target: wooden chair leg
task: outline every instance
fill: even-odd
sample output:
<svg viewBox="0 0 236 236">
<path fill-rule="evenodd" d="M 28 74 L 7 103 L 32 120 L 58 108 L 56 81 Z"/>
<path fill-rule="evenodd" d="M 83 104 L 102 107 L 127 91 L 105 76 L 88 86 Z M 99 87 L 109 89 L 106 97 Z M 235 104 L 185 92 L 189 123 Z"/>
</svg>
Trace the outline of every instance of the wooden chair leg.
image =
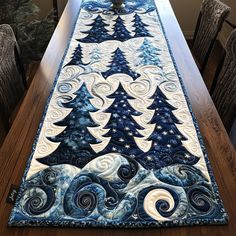
<svg viewBox="0 0 236 236">
<path fill-rule="evenodd" d="M 17 65 L 22 78 L 23 83 L 25 87 L 25 89 L 28 89 L 28 87 L 26 75 L 24 66 L 21 60 L 19 51 L 17 47 L 15 47 L 15 56 Z"/>
<path fill-rule="evenodd" d="M 213 77 L 213 81 L 210 89 L 210 95 L 212 95 L 216 87 L 218 81 L 219 75 L 222 69 L 226 55 L 226 54 L 225 50 L 224 53 L 217 67 L 214 78 Z"/>
</svg>

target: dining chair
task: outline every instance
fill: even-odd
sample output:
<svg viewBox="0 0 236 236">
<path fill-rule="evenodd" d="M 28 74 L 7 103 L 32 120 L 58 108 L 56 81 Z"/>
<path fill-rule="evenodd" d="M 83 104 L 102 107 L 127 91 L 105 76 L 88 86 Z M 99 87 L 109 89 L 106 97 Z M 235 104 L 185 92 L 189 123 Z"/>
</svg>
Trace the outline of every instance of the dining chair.
<svg viewBox="0 0 236 236">
<path fill-rule="evenodd" d="M 222 69 L 219 75 L 219 78 L 217 82 L 216 86 L 212 95 L 212 98 L 225 127 L 228 133 L 229 133 L 233 123 L 236 116 L 236 29 L 232 31 L 227 41 L 225 52 L 226 54 Z"/>
<path fill-rule="evenodd" d="M 211 52 L 213 48 L 215 42 L 225 20 L 230 12 L 230 7 L 218 0 L 203 0 L 198 18 L 197 23 L 194 34 L 192 51 L 202 75 L 205 69 Z"/>
<path fill-rule="evenodd" d="M 0 120 L 1 124 L 0 125 L 1 129 L 0 130 L 0 134 L 5 133 L 9 130 L 10 126 L 9 120 L 13 112 L 20 100 L 22 98 L 27 87 L 27 83 L 26 78 L 24 71 L 24 67 L 20 60 L 20 53 L 18 45 L 15 36 L 11 27 L 6 24 L 2 24 L 4 25 L 0 25 Z"/>
</svg>

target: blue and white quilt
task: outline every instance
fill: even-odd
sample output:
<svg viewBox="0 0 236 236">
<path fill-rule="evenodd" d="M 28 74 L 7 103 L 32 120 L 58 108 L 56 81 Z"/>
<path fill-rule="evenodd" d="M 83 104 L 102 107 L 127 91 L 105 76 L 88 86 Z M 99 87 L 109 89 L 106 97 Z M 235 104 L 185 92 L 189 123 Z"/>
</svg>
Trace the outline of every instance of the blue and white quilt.
<svg viewBox="0 0 236 236">
<path fill-rule="evenodd" d="M 222 224 L 227 222 L 227 215 L 222 204 L 200 134 L 172 55 L 154 1 L 131 0 L 125 2 L 125 8 L 115 11 L 111 9 L 109 0 L 83 0 L 76 24 L 53 89 L 47 104 L 20 189 L 16 203 L 8 223 L 13 226 L 60 226 L 83 227 L 91 226 L 112 227 L 151 227 L 202 224 Z"/>
</svg>

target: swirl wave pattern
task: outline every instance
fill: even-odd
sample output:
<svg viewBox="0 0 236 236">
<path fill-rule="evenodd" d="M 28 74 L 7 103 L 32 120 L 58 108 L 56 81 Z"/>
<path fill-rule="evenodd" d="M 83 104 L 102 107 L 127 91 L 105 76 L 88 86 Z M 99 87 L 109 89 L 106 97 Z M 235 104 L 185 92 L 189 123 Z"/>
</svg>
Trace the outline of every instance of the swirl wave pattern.
<svg viewBox="0 0 236 236">
<path fill-rule="evenodd" d="M 116 227 L 159 227 L 204 224 L 223 224 L 227 222 L 227 215 L 222 204 L 197 125 L 185 96 L 183 86 L 178 74 L 154 1 L 131 0 L 126 2 L 125 7 L 119 10 L 111 10 L 109 0 L 84 0 L 75 28 L 58 77 L 36 140 L 15 206 L 9 220 L 9 224 L 15 226 L 70 226 L 85 227 L 89 226 Z"/>
</svg>

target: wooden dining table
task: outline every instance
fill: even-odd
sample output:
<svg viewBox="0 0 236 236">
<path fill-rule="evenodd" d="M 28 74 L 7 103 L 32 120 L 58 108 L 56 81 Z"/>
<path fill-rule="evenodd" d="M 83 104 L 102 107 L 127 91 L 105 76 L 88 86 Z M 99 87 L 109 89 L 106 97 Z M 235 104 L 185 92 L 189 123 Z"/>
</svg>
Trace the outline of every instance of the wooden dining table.
<svg viewBox="0 0 236 236">
<path fill-rule="evenodd" d="M 180 28 L 170 4 L 168 0 L 156 0 L 162 22 L 181 76 L 182 78 L 194 112 L 198 121 L 200 128 L 208 154 L 224 205 L 229 216 L 229 223 L 226 225 L 219 225 L 191 226 L 168 228 L 136 229 L 112 229 L 90 228 L 81 229 L 79 228 L 62 228 L 24 227 L 20 228 L 14 227 L 8 227 L 7 222 L 13 205 L 5 202 L 11 185 L 19 185 L 25 169 L 27 160 L 31 151 L 33 142 L 40 122 L 42 117 L 45 106 L 69 39 L 81 4 L 81 0 L 69 0 L 65 10 L 59 22 L 50 42 L 36 74 L 29 88 L 15 120 L 0 150 L 0 236 L 21 235 L 45 236 L 54 235 L 90 235 L 111 236 L 120 235 L 124 236 L 129 235 L 143 236 L 166 235 L 171 236 L 178 235 L 185 236 L 212 235 L 216 236 L 225 235 L 227 236 L 236 235 L 236 158 L 235 151 L 224 128 L 224 127 L 196 65 Z"/>
</svg>

